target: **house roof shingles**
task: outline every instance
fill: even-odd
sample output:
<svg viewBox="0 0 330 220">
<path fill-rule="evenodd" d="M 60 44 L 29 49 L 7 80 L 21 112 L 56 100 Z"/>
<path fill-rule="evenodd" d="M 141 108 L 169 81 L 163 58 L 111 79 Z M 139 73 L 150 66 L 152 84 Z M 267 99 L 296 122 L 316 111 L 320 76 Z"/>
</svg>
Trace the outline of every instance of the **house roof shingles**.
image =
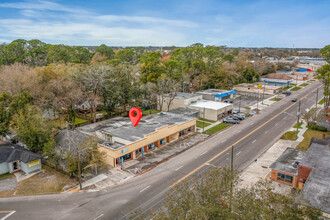
<svg viewBox="0 0 330 220">
<path fill-rule="evenodd" d="M 33 161 L 37 159 L 41 159 L 41 156 L 26 149 L 18 145 L 17 145 L 10 143 L 0 143 L 0 163 L 5 162 L 10 162 L 18 160 L 23 162 L 26 163 Z"/>
</svg>

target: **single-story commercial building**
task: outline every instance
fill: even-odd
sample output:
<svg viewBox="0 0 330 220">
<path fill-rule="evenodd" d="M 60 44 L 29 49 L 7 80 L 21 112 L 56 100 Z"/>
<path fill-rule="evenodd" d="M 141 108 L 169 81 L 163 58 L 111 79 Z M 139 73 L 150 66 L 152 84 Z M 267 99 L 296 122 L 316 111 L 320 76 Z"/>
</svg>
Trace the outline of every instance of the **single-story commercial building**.
<svg viewBox="0 0 330 220">
<path fill-rule="evenodd" d="M 229 103 L 225 103 L 216 101 L 203 100 L 199 100 L 190 104 L 188 107 L 192 109 L 198 110 L 200 112 L 199 116 L 206 119 L 216 121 L 225 117 L 232 113 L 233 107 L 233 105 Z M 205 114 L 204 116 L 204 112 L 205 110 Z"/>
<path fill-rule="evenodd" d="M 234 90 L 225 90 L 213 89 L 209 89 L 207 90 L 203 90 L 196 93 L 196 94 L 200 94 L 203 95 L 203 99 L 213 101 L 223 101 L 227 99 L 232 99 L 236 93 L 236 91 Z"/>
<path fill-rule="evenodd" d="M 330 218 L 330 208 L 329 204 L 330 198 L 330 137 L 323 139 L 312 138 L 310 145 L 307 151 L 298 150 L 291 148 L 287 148 L 284 152 L 270 167 L 272 169 L 271 174 L 271 179 L 274 181 L 289 185 L 293 187 L 297 187 L 302 190 L 299 197 L 299 201 L 302 205 L 311 206 L 321 210 L 326 218 Z"/>
<path fill-rule="evenodd" d="M 27 174 L 28 174 L 34 171 L 41 170 L 42 167 L 41 162 L 41 156 L 30 151 L 18 145 L 17 145 L 10 143 L 4 142 L 6 143 L 0 143 L 0 176 L 1 174 L 12 173 L 22 171 Z"/>
<path fill-rule="evenodd" d="M 203 99 L 203 96 L 200 94 L 186 93 L 180 92 L 176 92 L 174 93 L 165 95 L 162 97 L 163 101 L 163 105 L 161 107 L 159 103 L 158 104 L 157 109 L 163 111 L 170 111 L 174 109 L 181 108 L 185 108 L 191 104 L 193 102 Z"/>
<path fill-rule="evenodd" d="M 263 94 L 268 94 L 272 95 L 278 93 L 282 87 L 280 86 L 269 85 L 266 83 L 261 82 L 257 83 L 252 83 L 254 84 L 245 83 L 239 84 L 234 86 L 234 89 L 240 94 L 249 93 L 253 93 L 257 94 L 258 93 Z M 257 86 L 261 83 L 261 87 Z"/>
<path fill-rule="evenodd" d="M 272 74 L 266 74 L 268 75 L 261 76 L 261 81 L 269 85 L 280 86 L 284 88 L 290 86 L 290 83 L 293 81 L 292 78 L 286 75 L 282 74 L 270 73 Z"/>
<path fill-rule="evenodd" d="M 143 116 L 138 124 L 135 128 L 128 118 L 124 118 L 120 117 L 81 127 L 76 130 L 88 134 L 95 134 L 102 140 L 99 145 L 99 150 L 105 153 L 106 157 L 106 162 L 110 165 L 114 167 L 121 165 L 126 161 L 145 156 L 144 154 L 154 150 L 196 131 L 196 124 L 197 118 L 189 117 L 183 115 L 166 112 L 167 113 L 162 112 L 160 113 L 151 115 Z"/>
<path fill-rule="evenodd" d="M 196 110 L 188 108 L 176 108 L 178 109 L 174 109 L 168 112 L 170 112 L 175 114 L 179 114 L 184 115 L 189 117 L 198 118 L 200 117 L 200 113 L 199 110 Z"/>
</svg>

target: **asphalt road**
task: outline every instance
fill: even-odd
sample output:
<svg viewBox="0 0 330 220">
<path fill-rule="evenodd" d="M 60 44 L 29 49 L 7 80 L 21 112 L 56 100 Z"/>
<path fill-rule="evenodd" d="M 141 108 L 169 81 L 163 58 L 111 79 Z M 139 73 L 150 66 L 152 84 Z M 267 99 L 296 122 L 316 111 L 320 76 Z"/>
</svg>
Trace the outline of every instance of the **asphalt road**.
<svg viewBox="0 0 330 220">
<path fill-rule="evenodd" d="M 234 164 L 236 168 L 243 169 L 256 159 L 259 155 L 263 153 L 288 129 L 297 121 L 296 117 L 298 102 L 294 103 L 290 102 L 292 98 L 302 99 L 301 104 L 302 114 L 315 103 L 316 94 L 315 89 L 321 85 L 316 81 L 314 83 L 298 91 L 292 93 L 292 95 L 283 99 L 272 106 L 264 110 L 259 114 L 243 121 L 241 124 L 233 126 L 217 135 L 212 137 L 179 155 L 163 163 L 146 173 L 129 180 L 121 185 L 106 190 L 94 192 L 85 192 L 67 193 L 50 195 L 7 198 L 0 199 L 0 211 L 5 211 L 12 210 L 17 211 L 7 219 L 125 219 L 136 216 L 142 213 L 157 209 L 164 202 L 166 193 L 169 192 L 170 188 L 184 179 L 188 179 L 192 176 L 203 172 L 212 166 L 224 166 L 230 164 L 230 147 L 234 144 Z M 318 94 L 323 94 L 320 90 Z"/>
</svg>

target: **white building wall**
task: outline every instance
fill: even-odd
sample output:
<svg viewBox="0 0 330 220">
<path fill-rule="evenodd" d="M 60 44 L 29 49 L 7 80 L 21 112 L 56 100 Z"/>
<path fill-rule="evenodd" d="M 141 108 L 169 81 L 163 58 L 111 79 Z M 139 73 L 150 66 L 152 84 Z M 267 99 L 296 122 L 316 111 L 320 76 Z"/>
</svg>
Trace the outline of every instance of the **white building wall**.
<svg viewBox="0 0 330 220">
<path fill-rule="evenodd" d="M 4 174 L 9 173 L 9 169 L 8 164 L 7 162 L 2 162 L 4 163 L 0 163 L 0 175 Z"/>
</svg>

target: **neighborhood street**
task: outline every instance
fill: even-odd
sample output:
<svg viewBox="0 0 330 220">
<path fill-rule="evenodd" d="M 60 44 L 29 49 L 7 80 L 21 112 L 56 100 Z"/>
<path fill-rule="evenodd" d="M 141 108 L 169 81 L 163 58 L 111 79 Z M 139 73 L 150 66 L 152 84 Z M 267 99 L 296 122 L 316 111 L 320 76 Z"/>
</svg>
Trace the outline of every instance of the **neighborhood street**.
<svg viewBox="0 0 330 220">
<path fill-rule="evenodd" d="M 164 202 L 165 194 L 169 192 L 171 187 L 186 179 L 188 179 L 203 172 L 213 166 L 225 166 L 230 164 L 230 149 L 234 144 L 234 166 L 239 169 L 244 169 L 278 140 L 282 134 L 296 123 L 297 116 L 298 101 L 301 100 L 301 110 L 302 114 L 313 105 L 315 104 L 316 94 L 316 89 L 322 85 L 318 82 L 314 82 L 309 85 L 296 92 L 292 92 L 292 95 L 286 97 L 252 117 L 245 120 L 240 124 L 232 126 L 227 129 L 163 163 L 146 173 L 131 179 L 120 185 L 104 190 L 92 192 L 78 192 L 47 195 L 5 198 L 0 198 L 0 211 L 16 211 L 6 219 L 121 219 L 125 219 L 137 217 L 141 213 L 156 209 Z M 298 98 L 297 102 L 291 102 L 291 98 Z M 323 90 L 319 88 L 318 95 L 323 94 Z"/>
</svg>

